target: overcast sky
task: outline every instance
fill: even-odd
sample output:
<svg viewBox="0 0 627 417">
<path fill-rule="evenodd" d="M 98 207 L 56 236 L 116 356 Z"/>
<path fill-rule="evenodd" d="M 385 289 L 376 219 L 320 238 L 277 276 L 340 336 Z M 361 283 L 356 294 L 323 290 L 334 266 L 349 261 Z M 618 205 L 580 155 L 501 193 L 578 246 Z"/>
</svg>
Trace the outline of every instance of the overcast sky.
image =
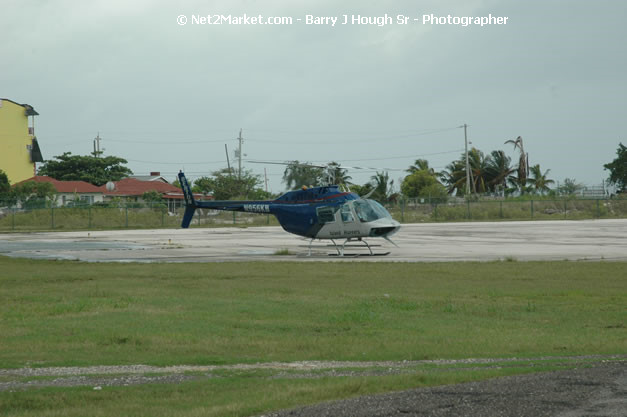
<svg viewBox="0 0 627 417">
<path fill-rule="evenodd" d="M 516 162 L 518 155 L 503 141 L 522 136 L 531 163 L 551 170 L 549 177 L 561 181 L 568 177 L 593 186 L 609 176 L 602 166 L 615 158 L 619 141 L 626 143 L 623 124 L 627 118 L 627 1 L 506 1 L 502 0 L 364 1 L 157 1 L 137 0 L 67 1 L 1 0 L 0 25 L 4 39 L 0 44 L 0 97 L 31 105 L 41 114 L 36 119 L 36 134 L 46 160 L 67 151 L 83 155 L 92 152 L 92 140 L 99 132 L 106 155 L 122 156 L 136 175 L 158 170 L 172 181 L 180 168 L 193 178 L 227 166 L 224 145 L 228 145 L 232 164 L 239 130 L 243 129 L 245 159 L 278 161 L 295 160 L 389 169 L 391 178 L 399 179 L 416 158 L 427 158 L 432 166 L 441 169 L 462 153 L 465 133 L 457 127 L 467 122 L 470 142 L 485 153 L 502 148 Z M 292 17 L 292 25 L 195 25 L 194 16 L 216 15 Z M 491 16 L 508 17 L 506 25 L 423 24 L 422 15 L 440 17 Z M 352 15 L 376 17 L 388 14 L 395 22 L 381 26 L 351 24 Z M 266 165 L 272 192 L 283 190 L 281 165 Z M 306 15 L 337 17 L 336 25 L 306 25 Z M 373 173 L 367 170 L 350 170 L 357 183 L 365 183 Z M 244 166 L 263 176 L 264 165 L 243 162 Z M 396 24 L 398 14 L 409 17 L 407 25 Z"/>
</svg>

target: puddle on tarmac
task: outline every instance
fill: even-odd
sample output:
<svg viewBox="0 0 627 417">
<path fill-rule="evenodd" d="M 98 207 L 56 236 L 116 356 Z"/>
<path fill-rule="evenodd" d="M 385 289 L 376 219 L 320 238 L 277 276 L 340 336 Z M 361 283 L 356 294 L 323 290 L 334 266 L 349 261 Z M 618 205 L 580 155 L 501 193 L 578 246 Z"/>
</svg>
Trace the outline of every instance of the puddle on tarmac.
<svg viewBox="0 0 627 417">
<path fill-rule="evenodd" d="M 19 241 L 4 241 L 0 240 L 0 254 L 16 257 L 32 257 L 37 258 L 44 257 L 48 258 L 52 257 L 61 258 L 64 256 L 57 256 L 52 254 L 64 251 L 95 251 L 118 250 L 130 250 L 145 249 L 148 247 L 139 244 L 126 242 L 104 241 L 31 241 L 27 242 Z"/>
</svg>

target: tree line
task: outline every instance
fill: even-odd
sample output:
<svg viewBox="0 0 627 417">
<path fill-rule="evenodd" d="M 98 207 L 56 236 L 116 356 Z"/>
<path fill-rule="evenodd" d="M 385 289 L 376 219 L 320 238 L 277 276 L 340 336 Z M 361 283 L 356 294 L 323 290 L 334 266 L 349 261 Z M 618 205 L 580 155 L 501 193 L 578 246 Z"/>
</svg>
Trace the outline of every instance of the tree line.
<svg viewBox="0 0 627 417">
<path fill-rule="evenodd" d="M 501 195 L 548 194 L 575 194 L 584 187 L 575 180 L 567 178 L 558 188 L 551 188 L 556 182 L 549 177 L 550 169 L 543 170 L 539 164 L 529 165 L 522 137 L 504 143 L 514 145 L 514 151 L 518 152 L 518 158 L 515 162 L 502 149 L 485 153 L 474 147 L 468 151 L 468 176 L 466 166 L 466 153 L 462 154 L 440 171 L 431 168 L 427 159 L 418 159 L 407 169 L 398 191 L 393 180 L 386 171 L 377 171 L 366 184 L 355 184 L 347 170 L 335 161 L 324 167 L 296 161 L 287 163 L 281 180 L 290 190 L 333 183 L 351 188 L 350 190 L 382 202 L 390 202 L 403 197 L 414 198 L 445 198 L 451 195 L 461 197 L 479 194 L 492 193 Z M 125 159 L 113 156 L 102 157 L 73 155 L 68 151 L 42 164 L 37 175 L 45 175 L 63 181 L 84 181 L 100 187 L 110 181 L 118 181 L 132 174 Z M 246 170 L 239 172 L 232 168 L 223 168 L 193 181 L 193 191 L 212 195 L 216 200 L 245 199 L 261 200 L 276 197 L 266 191 L 261 176 Z M 5 173 L 0 169 L 0 200 L 6 205 L 20 201 L 51 196 L 54 192 L 52 184 L 28 182 L 11 187 Z M 614 184 L 618 192 L 625 192 L 627 187 L 627 148 L 620 142 L 615 159 L 603 166 L 609 173 L 608 184 Z M 173 185 L 180 186 L 176 180 Z"/>
</svg>

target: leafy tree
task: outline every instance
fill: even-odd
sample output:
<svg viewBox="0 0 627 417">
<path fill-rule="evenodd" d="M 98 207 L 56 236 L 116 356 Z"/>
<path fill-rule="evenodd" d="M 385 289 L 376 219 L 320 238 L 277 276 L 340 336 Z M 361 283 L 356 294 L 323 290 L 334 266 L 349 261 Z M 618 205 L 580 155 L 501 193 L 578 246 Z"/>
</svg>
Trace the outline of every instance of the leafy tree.
<svg viewBox="0 0 627 417">
<path fill-rule="evenodd" d="M 353 184 L 350 185 L 350 190 L 355 193 L 362 197 L 366 195 L 371 191 L 373 190 L 373 186 L 371 183 L 367 183 L 363 185 Z"/>
<path fill-rule="evenodd" d="M 411 198 L 421 197 L 438 198 L 443 198 L 447 196 L 446 188 L 432 175 L 430 174 L 428 170 L 418 170 L 413 173 L 405 177 L 401 185 L 401 190 L 404 195 Z"/>
<path fill-rule="evenodd" d="M 619 147 L 617 150 L 617 157 L 610 163 L 604 165 L 604 169 L 609 170 L 610 172 L 610 176 L 607 182 L 615 184 L 620 192 L 624 192 L 627 191 L 627 147 L 620 143 L 619 142 Z"/>
<path fill-rule="evenodd" d="M 132 170 L 122 165 L 128 163 L 125 159 L 113 156 L 109 156 L 101 158 L 90 156 L 71 155 L 71 152 L 66 152 L 61 155 L 54 157 L 58 160 L 50 160 L 45 162 L 38 170 L 38 175 L 45 175 L 63 181 L 85 181 L 97 186 L 101 186 L 109 181 L 118 181 L 132 174 Z"/>
<path fill-rule="evenodd" d="M 11 191 L 11 203 L 15 204 L 19 203 L 25 208 L 42 208 L 46 206 L 48 202 L 54 201 L 56 193 L 56 190 L 52 184 L 48 182 L 42 182 L 28 181 L 15 185 Z"/>
<path fill-rule="evenodd" d="M 196 179 L 193 183 L 192 191 L 198 193 L 209 194 L 213 192 L 214 186 L 214 179 L 210 177 L 204 176 Z"/>
<path fill-rule="evenodd" d="M 544 194 L 550 191 L 549 184 L 553 184 L 554 180 L 546 178 L 551 169 L 547 169 L 543 174 L 539 164 L 530 167 L 531 178 L 529 178 L 532 188 L 535 193 Z"/>
<path fill-rule="evenodd" d="M 151 191 L 147 191 L 142 194 L 142 200 L 148 203 L 158 203 L 163 202 L 163 198 L 162 194 L 154 190 L 149 190 Z"/>
<path fill-rule="evenodd" d="M 11 190 L 10 183 L 8 179 L 8 177 L 4 171 L 0 169 L 0 202 L 7 199 L 9 194 Z"/>
<path fill-rule="evenodd" d="M 258 187 L 263 183 L 260 176 L 252 174 L 252 172 L 247 170 L 243 170 L 240 177 L 234 174 L 232 169 L 225 168 L 221 170 L 213 172 L 211 177 L 202 177 L 194 181 L 193 191 L 207 194 L 211 193 L 216 200 L 229 200 L 238 198 L 251 199 L 265 199 L 271 195 Z"/>
<path fill-rule="evenodd" d="M 568 195 L 573 195 L 575 194 L 584 188 L 583 184 L 576 182 L 576 180 L 575 179 L 565 178 L 563 185 L 559 187 L 559 189 L 560 193 Z"/>
<path fill-rule="evenodd" d="M 284 171 L 283 178 L 283 182 L 287 185 L 288 189 L 293 190 L 298 189 L 304 186 L 317 186 L 322 184 L 325 177 L 324 169 L 319 167 L 312 166 L 295 160 L 295 161 L 290 162 Z"/>
</svg>

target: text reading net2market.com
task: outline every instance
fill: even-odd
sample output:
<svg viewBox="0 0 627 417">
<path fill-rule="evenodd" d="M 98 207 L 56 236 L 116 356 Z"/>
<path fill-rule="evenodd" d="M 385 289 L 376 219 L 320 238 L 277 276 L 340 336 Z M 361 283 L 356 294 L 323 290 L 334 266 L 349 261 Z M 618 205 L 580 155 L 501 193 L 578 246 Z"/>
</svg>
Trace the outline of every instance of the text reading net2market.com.
<svg viewBox="0 0 627 417">
<path fill-rule="evenodd" d="M 266 16 L 260 15 L 203 14 L 194 14 L 190 15 L 178 15 L 177 22 L 180 26 L 188 24 L 197 25 L 291 25 L 295 24 L 316 25 L 325 25 L 333 27 L 341 25 L 372 25 L 376 26 L 417 24 L 426 25 L 453 25 L 465 27 L 474 26 L 504 25 L 508 23 L 509 17 L 488 15 L 484 16 L 437 16 L 433 14 L 425 14 L 415 17 L 400 14 L 393 16 L 387 14 L 379 16 L 350 15 L 328 16 L 307 15 L 296 18 L 289 16 Z"/>
</svg>

